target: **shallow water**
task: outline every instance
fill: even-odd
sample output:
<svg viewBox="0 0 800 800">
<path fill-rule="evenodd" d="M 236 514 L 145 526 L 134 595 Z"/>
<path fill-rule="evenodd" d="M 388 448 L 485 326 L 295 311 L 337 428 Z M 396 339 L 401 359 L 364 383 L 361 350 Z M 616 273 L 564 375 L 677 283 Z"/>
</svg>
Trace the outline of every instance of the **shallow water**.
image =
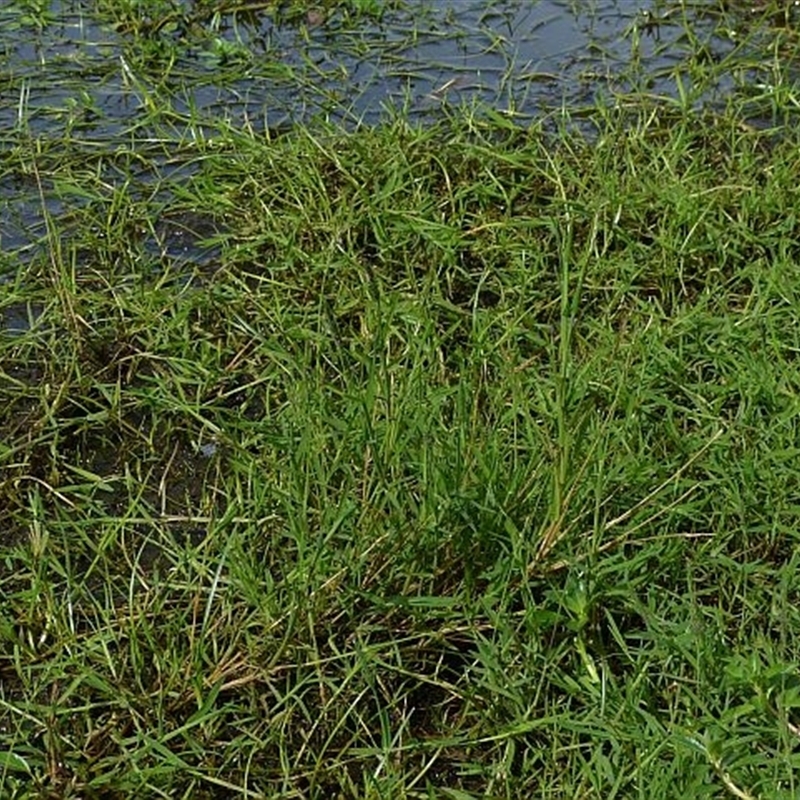
<svg viewBox="0 0 800 800">
<path fill-rule="evenodd" d="M 717 1 L 688 2 L 615 0 L 404 0 L 378 18 L 313 12 L 282 25 L 267 12 L 192 17 L 188 5 L 177 5 L 186 12 L 157 20 L 134 18 L 115 25 L 101 15 L 101 3 L 52 2 L 47 12 L 25 18 L 14 4 L 0 8 L 0 56 L 4 63 L 0 87 L 0 142 L 8 167 L 0 172 L 0 276 L 9 274 L 34 251 L 44 232 L 42 208 L 57 218 L 65 207 L 55 188 L 14 162 L 14 150 L 66 143 L 85 152 L 124 150 L 135 154 L 105 180 L 115 185 L 128 180 L 156 185 L 182 168 L 162 159 L 157 176 L 138 171 L 136 155 L 162 135 L 148 126 L 149 110 L 170 107 L 175 111 L 175 138 L 210 135 L 222 119 L 239 128 L 278 130 L 319 116 L 348 124 L 373 123 L 401 108 L 411 118 L 434 120 L 453 104 L 480 104 L 522 121 L 563 106 L 573 109 L 628 92 L 675 95 L 677 74 L 702 50 L 706 59 L 718 63 L 732 53 L 748 17 L 746 8 L 726 17 Z M 156 235 L 150 246 L 200 257 L 193 233 L 175 225 L 176 241 Z M 725 94 L 737 90 L 726 73 L 703 90 L 703 102 L 723 102 Z"/>
<path fill-rule="evenodd" d="M 7 130 L 22 126 L 31 134 L 60 133 L 64 127 L 105 138 L 128 128 L 132 117 L 147 110 L 148 96 L 171 97 L 176 109 L 279 127 L 320 114 L 375 123 L 389 108 L 403 108 L 413 116 L 432 113 L 444 101 L 481 101 L 507 113 L 528 116 L 554 104 L 574 106 L 610 89 L 626 90 L 631 62 L 643 65 L 651 90 L 670 92 L 675 84 L 668 72 L 698 46 L 688 41 L 682 15 L 675 4 L 620 0 L 406 0 L 398 9 L 386 12 L 380 19 L 312 15 L 298 24 L 278 25 L 270 14 L 234 15 L 132 31 L 103 25 L 80 3 L 54 3 L 45 27 L 19 26 L 19 15 L 0 11 L 0 46 L 8 75 L 3 94 L 15 101 L 0 103 L 0 125 Z M 721 58 L 734 44 L 717 35 L 716 2 L 698 3 L 692 13 L 693 35 Z"/>
</svg>

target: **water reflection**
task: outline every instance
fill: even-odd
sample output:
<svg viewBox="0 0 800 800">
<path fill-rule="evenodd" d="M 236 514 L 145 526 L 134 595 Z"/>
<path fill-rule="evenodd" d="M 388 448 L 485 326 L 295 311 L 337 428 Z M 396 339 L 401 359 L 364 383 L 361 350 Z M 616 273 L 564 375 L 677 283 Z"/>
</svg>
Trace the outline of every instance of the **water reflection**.
<svg viewBox="0 0 800 800">
<path fill-rule="evenodd" d="M 99 200 L 120 187 L 158 195 L 158 186 L 193 164 L 164 154 L 170 147 L 191 148 L 193 140 L 206 140 L 222 122 L 267 133 L 320 116 L 347 124 L 373 123 L 398 109 L 416 120 L 434 119 L 454 103 L 482 104 L 523 122 L 555 108 L 591 105 L 600 97 L 635 92 L 667 97 L 676 93 L 676 74 L 683 74 L 682 88 L 692 90 L 692 64 L 700 58 L 717 65 L 736 52 L 749 11 L 723 12 L 719 3 L 612 0 L 397 0 L 379 18 L 311 10 L 286 25 L 266 10 L 215 15 L 198 5 L 172 5 L 164 17 L 120 16 L 114 24 L 83 2 L 54 2 L 37 16 L 24 17 L 10 6 L 0 10 L 0 50 L 5 64 L 0 83 L 0 141 L 13 167 L 0 173 L 0 249 L 17 253 L 46 245 L 45 214 L 59 214 L 58 187 L 33 179 L 29 157 L 64 159 L 86 160 L 87 180 Z M 731 71 L 721 70 L 696 92 L 698 101 L 720 104 L 735 88 Z M 157 246 L 169 254 L 197 237 L 177 227 L 176 241 L 160 239 Z M 69 197 L 70 206 L 93 201 L 92 189 L 83 197 Z M 102 169 L 93 165 L 96 153 L 105 153 Z"/>
<path fill-rule="evenodd" d="M 685 24 L 663 3 L 653 3 L 651 10 L 625 0 L 509 0 L 487 4 L 484 0 L 410 0 L 376 18 L 310 12 L 299 24 L 281 25 L 270 13 L 231 14 L 206 18 L 176 15 L 158 23 L 111 27 L 91 17 L 81 3 L 54 3 L 45 26 L 19 26 L 19 16 L 0 11 L 0 41 L 7 65 L 4 94 L 16 96 L 18 103 L 0 104 L 0 124 L 6 130 L 23 127 L 34 136 L 56 127 L 84 135 L 113 136 L 130 127 L 132 115 L 146 116 L 150 106 L 169 100 L 178 112 L 202 116 L 223 114 L 234 122 L 284 126 L 320 114 L 348 121 L 376 122 L 388 109 L 401 107 L 412 116 L 428 116 L 444 102 L 483 102 L 511 114 L 529 116 L 554 105 L 588 103 L 608 85 L 629 80 L 628 68 L 634 61 L 646 66 L 652 91 L 673 91 L 669 72 L 698 42 L 687 42 Z M 713 16 L 695 11 L 694 36 L 707 40 L 717 59 L 735 45 L 716 35 Z"/>
</svg>

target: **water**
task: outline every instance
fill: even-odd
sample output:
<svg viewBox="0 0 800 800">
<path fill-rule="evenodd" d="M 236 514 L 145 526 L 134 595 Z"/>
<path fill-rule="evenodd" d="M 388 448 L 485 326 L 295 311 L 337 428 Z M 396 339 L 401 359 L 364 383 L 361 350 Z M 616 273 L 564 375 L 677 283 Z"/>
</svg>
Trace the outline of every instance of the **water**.
<svg viewBox="0 0 800 800">
<path fill-rule="evenodd" d="M 7 167 L 0 174 L 0 277 L 12 271 L 44 242 L 44 212 L 59 217 L 65 209 L 56 187 L 40 177 L 28 154 L 35 150 L 55 158 L 68 141 L 73 159 L 103 151 L 125 154 L 101 179 L 108 185 L 156 186 L 182 167 L 166 158 L 137 159 L 149 146 L 158 149 L 159 133 L 149 126 L 149 111 L 167 104 L 176 112 L 174 136 L 186 144 L 197 136 L 211 136 L 220 120 L 259 131 L 279 130 L 320 116 L 347 124 L 374 123 L 400 108 L 412 118 L 433 120 L 453 104 L 479 104 L 524 122 L 563 105 L 573 109 L 630 92 L 675 95 L 678 75 L 702 52 L 708 61 L 719 64 L 734 53 L 750 15 L 746 6 L 731 13 L 715 0 L 687 2 L 604 0 L 407 0 L 377 18 L 311 11 L 283 25 L 265 11 L 192 17 L 194 5 L 178 3 L 179 12 L 148 18 L 134 15 L 112 24 L 91 3 L 53 1 L 47 9 L 22 17 L 14 3 L 0 9 L 0 153 Z M 202 259 L 201 232 L 182 220 L 154 229 L 146 248 Z M 730 74 L 722 72 L 718 80 L 703 88 L 702 101 L 714 104 L 738 88 Z M 69 202 L 91 202 L 87 196 Z"/>
<path fill-rule="evenodd" d="M 81 3 L 53 3 L 51 18 L 44 27 L 11 25 L 19 16 L 0 11 L 0 50 L 6 63 L 3 95 L 17 99 L 0 105 L 0 125 L 7 130 L 22 126 L 33 135 L 64 129 L 92 136 L 114 136 L 129 127 L 133 116 L 147 111 L 148 96 L 169 96 L 179 112 L 228 117 L 232 122 L 281 127 L 321 113 L 341 120 L 375 122 L 391 108 L 403 107 L 411 116 L 428 116 L 445 102 L 478 100 L 511 115 L 530 116 L 556 104 L 579 105 L 610 89 L 626 89 L 632 60 L 646 65 L 652 91 L 675 91 L 670 69 L 679 65 L 698 44 L 687 40 L 683 17 L 674 3 L 635 3 L 630 0 L 510 0 L 411 0 L 377 20 L 310 13 L 297 24 L 280 26 L 269 13 L 170 22 L 157 29 L 140 25 L 138 30 L 115 29 L 88 15 Z M 695 37 L 712 48 L 711 58 L 723 58 L 735 43 L 718 35 L 719 15 L 703 12 L 717 3 L 698 3 L 691 19 Z"/>
</svg>

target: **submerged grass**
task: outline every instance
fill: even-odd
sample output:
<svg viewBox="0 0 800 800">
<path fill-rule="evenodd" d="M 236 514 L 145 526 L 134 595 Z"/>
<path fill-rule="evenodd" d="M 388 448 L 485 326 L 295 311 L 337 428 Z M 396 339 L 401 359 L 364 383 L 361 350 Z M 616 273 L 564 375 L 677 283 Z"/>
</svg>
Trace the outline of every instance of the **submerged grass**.
<svg viewBox="0 0 800 800">
<path fill-rule="evenodd" d="M 99 178 L 118 155 L 15 153 L 5 167 L 70 199 L 69 214 L 47 214 L 39 248 L 3 289 L 0 349 L 0 527 L 0 780 L 4 797 L 797 797 L 798 718 L 798 330 L 797 138 L 749 129 L 732 118 L 703 119 L 662 110 L 622 119 L 607 113 L 593 139 L 467 118 L 421 130 L 403 122 L 353 133 L 301 130 L 270 140 L 239 129 L 186 145 L 193 176 L 165 194 Z M 194 267 L 174 244 L 208 239 L 214 255 Z"/>
</svg>

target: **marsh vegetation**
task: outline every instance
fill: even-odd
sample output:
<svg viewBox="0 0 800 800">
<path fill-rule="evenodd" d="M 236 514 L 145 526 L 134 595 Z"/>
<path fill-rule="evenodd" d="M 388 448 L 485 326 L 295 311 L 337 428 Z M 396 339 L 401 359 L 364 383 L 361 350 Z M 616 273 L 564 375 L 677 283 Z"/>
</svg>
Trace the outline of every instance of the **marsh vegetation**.
<svg viewBox="0 0 800 800">
<path fill-rule="evenodd" d="M 711 3 L 653 5 L 691 41 L 696 19 L 740 35 L 726 62 L 703 53 L 671 72 L 673 94 L 645 91 L 644 65 L 632 59 L 627 90 L 527 118 L 477 102 L 438 106 L 435 120 L 398 109 L 374 124 L 321 117 L 278 128 L 185 107 L 128 59 L 128 89 L 139 105 L 131 123 L 99 134 L 79 94 L 58 135 L 40 129 L 22 80 L 0 156 L 4 206 L 0 298 L 0 792 L 3 797 L 458 798 L 580 797 L 795 798 L 800 747 L 799 451 L 800 349 L 797 92 L 792 68 L 796 36 L 790 8 Z M 376 3 L 284 5 L 288 26 L 364 20 L 401 5 Z M 109 28 L 152 44 L 187 22 L 155 4 L 149 18 L 135 5 Z M 26 29 L 57 24 L 40 4 L 15 4 L 3 13 Z M 198 7 L 190 33 L 230 10 Z M 95 3 L 97 20 L 128 6 Z M 709 86 L 730 88 L 723 104 Z"/>
</svg>

